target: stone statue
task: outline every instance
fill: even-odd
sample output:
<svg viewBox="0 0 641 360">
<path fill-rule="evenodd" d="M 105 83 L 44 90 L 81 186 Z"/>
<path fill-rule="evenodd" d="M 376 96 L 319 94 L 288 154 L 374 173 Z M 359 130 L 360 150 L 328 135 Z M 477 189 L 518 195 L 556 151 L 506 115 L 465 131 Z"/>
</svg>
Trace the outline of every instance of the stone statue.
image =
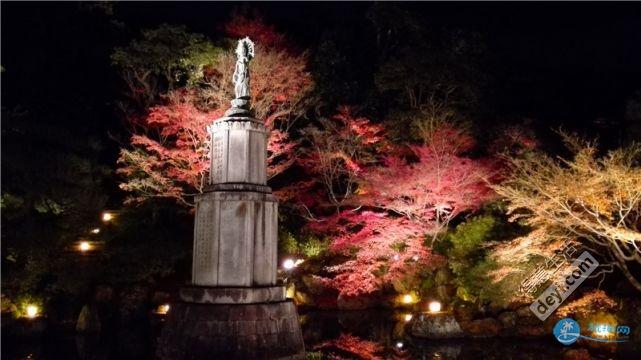
<svg viewBox="0 0 641 360">
<path fill-rule="evenodd" d="M 255 118 L 250 108 L 250 80 L 248 65 L 254 54 L 254 44 L 248 37 L 238 41 L 236 52 L 238 57 L 233 77 L 235 96 L 224 116 L 213 121 L 207 128 L 211 138 L 210 177 L 209 184 L 202 193 L 195 196 L 194 242 L 192 268 L 192 284 L 180 288 L 180 301 L 172 304 L 156 348 L 158 358 L 165 360 L 234 359 L 306 359 L 304 344 L 295 304 L 286 297 L 286 289 L 278 280 L 278 201 L 267 184 L 267 147 L 269 131 L 262 120 Z"/>
<path fill-rule="evenodd" d="M 254 49 L 254 44 L 247 36 L 239 41 L 236 50 L 237 59 L 235 69 L 233 76 L 233 80 L 235 92 L 235 97 L 238 99 L 248 99 L 250 96 L 250 88 L 249 63 L 253 58 L 255 54 Z"/>
</svg>

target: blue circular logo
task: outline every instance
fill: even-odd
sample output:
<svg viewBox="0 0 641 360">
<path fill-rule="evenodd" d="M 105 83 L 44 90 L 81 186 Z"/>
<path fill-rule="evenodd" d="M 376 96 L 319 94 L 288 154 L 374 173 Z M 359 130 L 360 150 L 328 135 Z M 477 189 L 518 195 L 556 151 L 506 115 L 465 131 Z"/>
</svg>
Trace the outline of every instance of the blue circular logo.
<svg viewBox="0 0 641 360">
<path fill-rule="evenodd" d="M 558 321 L 553 329 L 553 333 L 555 337 L 561 344 L 566 345 L 570 345 L 577 341 L 580 336 L 580 327 L 578 323 L 574 320 L 570 318 L 565 318 Z"/>
</svg>

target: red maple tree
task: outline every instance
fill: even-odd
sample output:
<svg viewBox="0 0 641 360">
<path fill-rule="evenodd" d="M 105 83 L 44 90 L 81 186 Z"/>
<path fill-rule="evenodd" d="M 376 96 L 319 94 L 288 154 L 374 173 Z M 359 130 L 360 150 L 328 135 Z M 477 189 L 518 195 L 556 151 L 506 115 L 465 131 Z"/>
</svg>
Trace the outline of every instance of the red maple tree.
<svg viewBox="0 0 641 360">
<path fill-rule="evenodd" d="M 150 108 L 143 114 L 132 114 L 128 119 L 132 126 L 132 133 L 129 146 L 122 148 L 118 162 L 119 172 L 126 180 L 119 186 L 131 194 L 126 202 L 140 202 L 153 197 L 171 198 L 182 204 L 191 205 L 193 196 L 203 191 L 209 169 L 208 150 L 209 146 L 206 126 L 224 113 L 233 97 L 231 80 L 235 61 L 233 48 L 219 55 L 215 68 L 206 68 L 201 82 L 197 84 L 186 83 L 185 87 L 173 90 L 163 96 L 161 102 Z M 304 108 L 306 97 L 313 85 L 310 74 L 306 70 L 306 56 L 288 54 L 281 46 L 285 38 L 258 20 L 239 19 L 231 21 L 227 28 L 235 36 L 238 31 L 257 39 L 256 50 L 259 55 L 251 63 L 251 75 L 252 106 L 257 118 L 262 119 L 270 131 L 268 143 L 268 176 L 273 176 L 289 168 L 295 161 L 294 150 L 299 143 L 290 137 L 289 130 Z"/>
<path fill-rule="evenodd" d="M 343 201 L 343 210 L 324 216 L 317 216 L 305 227 L 311 232 L 331 236 L 331 251 L 349 257 L 347 261 L 326 269 L 334 275 L 323 280 L 326 284 L 337 289 L 344 296 L 365 295 L 380 290 L 385 284 L 415 279 L 418 272 L 432 269 L 442 263 L 442 257 L 431 253 L 430 240 L 445 228 L 449 220 L 464 212 L 476 209 L 485 202 L 493 198 L 494 194 L 488 185 L 497 178 L 498 163 L 492 159 L 482 158 L 475 159 L 464 155 L 476 144 L 466 132 L 448 125 L 443 125 L 432 132 L 431 141 L 421 145 L 393 146 L 384 141 L 385 135 L 379 127 L 374 131 L 359 131 L 362 140 L 356 144 L 363 150 L 367 145 L 380 144 L 381 153 L 371 149 L 366 163 L 357 157 L 341 159 L 357 152 L 328 152 L 341 160 L 342 172 L 349 172 L 353 183 L 349 201 Z M 342 126 L 349 129 L 362 129 L 363 124 L 370 124 L 361 118 L 343 115 Z M 322 163 L 315 159 L 313 171 L 317 172 Z M 348 177 L 344 175 L 328 183 L 332 184 Z M 334 136 L 334 142 L 341 137 Z"/>
</svg>

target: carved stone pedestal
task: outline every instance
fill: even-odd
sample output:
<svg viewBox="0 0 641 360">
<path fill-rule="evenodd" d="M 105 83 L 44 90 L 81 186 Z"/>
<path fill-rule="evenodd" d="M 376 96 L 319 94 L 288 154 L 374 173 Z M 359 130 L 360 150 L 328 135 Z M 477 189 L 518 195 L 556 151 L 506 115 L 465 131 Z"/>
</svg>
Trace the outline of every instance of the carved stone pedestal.
<svg viewBox="0 0 641 360">
<path fill-rule="evenodd" d="M 305 359 L 305 354 L 302 335 L 295 306 L 290 300 L 285 300 L 285 289 L 280 285 L 270 287 L 236 288 L 206 287 L 187 287 L 182 289 L 180 295 L 182 302 L 174 305 L 169 313 L 166 324 L 158 343 L 157 356 L 163 359 Z"/>
</svg>

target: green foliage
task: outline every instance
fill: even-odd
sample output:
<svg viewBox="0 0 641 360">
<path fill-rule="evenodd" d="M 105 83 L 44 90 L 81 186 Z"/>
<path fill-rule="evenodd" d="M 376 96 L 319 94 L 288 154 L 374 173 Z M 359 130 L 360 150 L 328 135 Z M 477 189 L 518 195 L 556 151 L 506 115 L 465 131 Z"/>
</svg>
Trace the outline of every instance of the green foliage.
<svg viewBox="0 0 641 360">
<path fill-rule="evenodd" d="M 111 56 L 112 62 L 119 70 L 123 79 L 127 85 L 130 100 L 143 109 L 153 103 L 160 96 L 175 88 L 182 86 L 195 86 L 201 83 L 205 75 L 204 69 L 215 65 L 223 49 L 213 45 L 204 35 L 188 32 L 185 26 L 173 26 L 164 24 L 155 29 L 143 30 L 141 38 L 132 40 L 130 44 L 125 47 L 117 47 Z"/>
<path fill-rule="evenodd" d="M 307 236 L 300 245 L 300 252 L 308 258 L 317 258 L 327 253 L 329 246 L 329 240 L 322 240 L 312 236 Z"/>
<path fill-rule="evenodd" d="M 473 301 L 477 300 L 501 302 L 509 297 L 507 292 L 513 291 L 515 282 L 520 283 L 520 279 L 509 277 L 497 283 L 493 283 L 488 275 L 491 271 L 498 270 L 499 266 L 489 255 L 492 245 L 500 241 L 507 240 L 521 234 L 524 230 L 517 225 L 510 224 L 500 213 L 500 205 L 487 206 L 484 214 L 472 218 L 460 224 L 435 245 L 435 250 L 447 255 L 449 266 L 455 276 L 454 282 L 457 287 L 457 296 L 465 301 Z"/>
<path fill-rule="evenodd" d="M 403 241 L 399 241 L 390 245 L 390 248 L 398 252 L 404 252 L 408 247 L 408 245 Z"/>
<path fill-rule="evenodd" d="M 320 258 L 327 254 L 329 247 L 329 240 L 325 239 L 320 239 L 311 235 L 295 235 L 283 228 L 281 228 L 279 232 L 279 242 L 278 246 L 280 254 L 302 255 L 307 259 L 311 259 Z"/>
<path fill-rule="evenodd" d="M 297 240 L 295 236 L 291 233 L 285 229 L 281 227 L 279 229 L 278 244 L 278 248 L 279 254 L 298 254 L 299 250 L 299 245 Z"/>
<path fill-rule="evenodd" d="M 419 290 L 420 294 L 429 294 L 434 288 L 436 284 L 434 277 L 427 277 L 422 280 L 419 286 Z"/>
<path fill-rule="evenodd" d="M 14 301 L 16 308 L 16 312 L 14 315 L 17 317 L 23 317 L 27 315 L 27 307 L 32 305 L 37 307 L 39 310 L 39 312 L 42 312 L 44 303 L 42 298 L 28 294 L 21 294 L 16 297 Z"/>
<path fill-rule="evenodd" d="M 306 351 L 306 356 L 307 360 L 321 360 L 325 358 L 322 352 L 318 351 L 308 351 L 307 353 Z"/>
</svg>

